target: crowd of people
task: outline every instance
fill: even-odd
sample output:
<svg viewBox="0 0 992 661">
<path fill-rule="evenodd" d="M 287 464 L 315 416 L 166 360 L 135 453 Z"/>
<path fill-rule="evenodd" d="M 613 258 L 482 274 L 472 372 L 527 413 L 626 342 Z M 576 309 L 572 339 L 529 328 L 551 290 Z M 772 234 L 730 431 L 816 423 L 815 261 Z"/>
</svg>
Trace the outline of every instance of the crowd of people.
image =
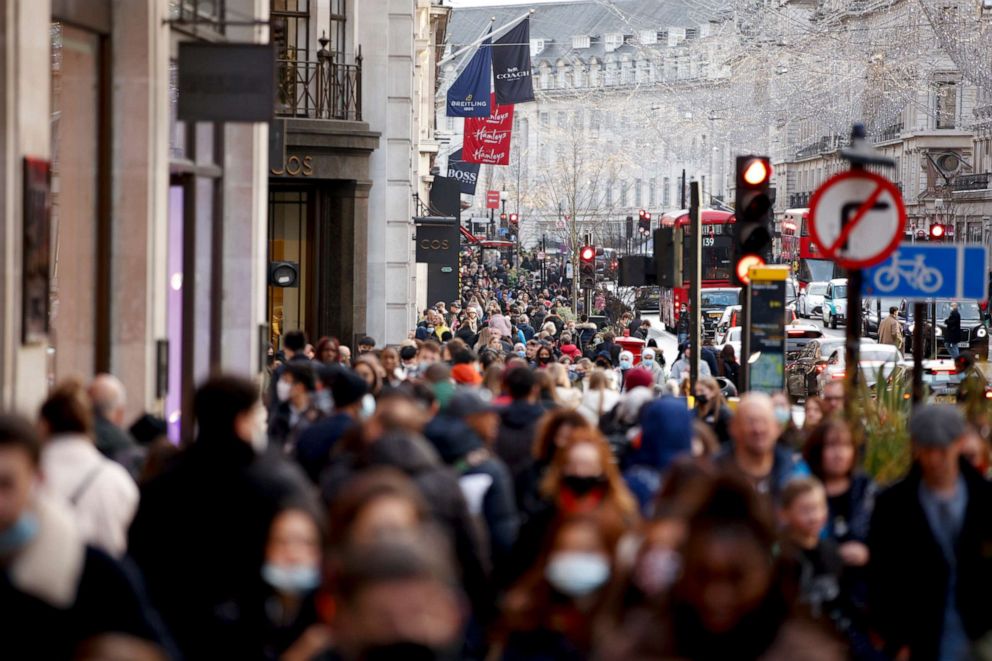
<svg viewBox="0 0 992 661">
<path fill-rule="evenodd" d="M 262 382 L 218 375 L 201 384 L 194 397 L 196 440 L 179 449 L 165 439 L 165 424 L 147 415 L 125 430 L 123 386 L 107 374 L 88 384 L 69 381 L 56 386 L 34 420 L 0 414 L 0 604 L 4 605 L 4 655 L 13 659 L 509 659 L 992 659 L 992 489 L 987 442 L 953 405 L 921 405 L 908 421 L 915 462 L 905 478 L 882 489 L 861 468 L 862 452 L 842 415 L 844 392 L 839 383 L 807 402 L 804 425 L 796 427 L 785 394 L 746 393 L 729 406 L 725 384 L 704 375 L 687 392 L 681 368 L 689 349 L 668 370 L 662 350 L 647 343 L 638 359 L 618 345 L 616 333 L 647 337 L 648 326 L 631 316 L 617 319 L 612 331 L 568 314 L 565 287 L 530 290 L 509 285 L 505 267 L 467 266 L 460 298 L 431 307 L 404 344 L 382 347 L 371 337 L 358 340 L 354 353 L 331 337 L 310 345 L 302 331 L 287 332 Z"/>
</svg>

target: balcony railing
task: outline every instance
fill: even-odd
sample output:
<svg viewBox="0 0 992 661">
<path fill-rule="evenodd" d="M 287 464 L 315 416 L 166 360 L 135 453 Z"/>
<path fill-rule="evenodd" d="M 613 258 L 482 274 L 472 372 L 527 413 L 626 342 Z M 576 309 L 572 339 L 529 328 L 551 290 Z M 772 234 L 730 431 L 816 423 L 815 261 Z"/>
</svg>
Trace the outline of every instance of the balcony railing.
<svg viewBox="0 0 992 661">
<path fill-rule="evenodd" d="M 990 181 L 992 178 L 992 173 L 981 173 L 977 174 L 960 175 L 954 178 L 952 185 L 953 190 L 957 191 L 980 190 L 985 190 L 989 189 Z"/>
<path fill-rule="evenodd" d="M 276 114 L 285 117 L 362 121 L 362 58 L 360 50 L 353 65 L 336 62 L 332 54 L 318 53 L 318 61 L 277 60 L 277 87 Z"/>
</svg>

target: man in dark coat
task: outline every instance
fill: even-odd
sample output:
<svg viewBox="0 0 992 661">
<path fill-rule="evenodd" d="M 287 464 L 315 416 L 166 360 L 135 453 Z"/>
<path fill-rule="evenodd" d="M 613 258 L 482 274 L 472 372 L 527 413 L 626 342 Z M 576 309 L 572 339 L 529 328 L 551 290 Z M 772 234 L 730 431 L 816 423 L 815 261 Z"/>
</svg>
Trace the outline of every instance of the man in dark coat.
<svg viewBox="0 0 992 661">
<path fill-rule="evenodd" d="M 315 483 L 319 483 L 321 473 L 329 464 L 332 450 L 343 435 L 358 422 L 361 413 L 362 401 L 368 391 L 367 382 L 348 368 L 326 368 L 321 371 L 321 379 L 325 388 L 330 390 L 334 403 L 334 411 L 330 416 L 312 425 L 301 433 L 297 441 L 294 456 L 309 478 Z"/>
<path fill-rule="evenodd" d="M 520 524 L 511 475 L 505 464 L 488 449 L 487 444 L 493 443 L 499 424 L 498 409 L 486 402 L 476 392 L 462 390 L 455 393 L 441 415 L 436 416 L 426 427 L 425 435 L 439 452 L 441 459 L 455 471 L 471 514 L 483 520 L 488 534 L 489 554 L 495 571 L 499 572 L 509 558 L 517 537 Z"/>
<path fill-rule="evenodd" d="M 526 367 L 517 367 L 510 370 L 505 377 L 505 385 L 512 402 L 500 412 L 500 427 L 495 444 L 495 452 L 505 462 L 513 477 L 515 486 L 516 501 L 519 507 L 532 489 L 530 482 L 533 478 L 531 468 L 534 461 L 532 450 L 536 427 L 545 410 L 537 402 L 538 392 L 536 378 L 531 369 Z"/>
<path fill-rule="evenodd" d="M 878 496 L 869 533 L 869 607 L 875 630 L 880 635 L 891 658 L 930 659 L 968 659 L 987 658 L 992 635 L 992 611 L 988 602 L 992 589 L 992 487 L 960 456 L 967 429 L 961 412 L 949 405 L 929 405 L 915 410 L 908 425 L 915 459 L 909 475 Z"/>
<path fill-rule="evenodd" d="M 944 339 L 946 348 L 953 359 L 957 358 L 959 354 L 959 349 L 958 344 L 961 340 L 961 316 L 956 302 L 950 302 L 950 312 L 944 322 L 945 326 Z"/>
<path fill-rule="evenodd" d="M 148 592 L 186 658 L 257 658 L 259 650 L 249 648 L 238 633 L 245 617 L 237 604 L 258 590 L 270 523 L 286 500 L 308 498 L 305 476 L 275 453 L 263 453 L 266 440 L 265 412 L 258 399 L 257 385 L 239 377 L 221 376 L 212 378 L 198 388 L 193 400 L 198 439 L 163 473 L 143 486 L 138 510 L 130 529 L 129 552 L 146 577 Z"/>
</svg>

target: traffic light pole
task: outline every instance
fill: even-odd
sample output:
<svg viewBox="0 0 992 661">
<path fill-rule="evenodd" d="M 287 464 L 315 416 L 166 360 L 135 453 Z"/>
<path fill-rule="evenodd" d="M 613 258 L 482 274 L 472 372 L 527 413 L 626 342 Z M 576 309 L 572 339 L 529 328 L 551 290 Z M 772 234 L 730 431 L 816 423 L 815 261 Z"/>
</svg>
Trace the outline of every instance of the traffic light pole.
<svg viewBox="0 0 992 661">
<path fill-rule="evenodd" d="M 924 359 L 924 325 L 922 321 L 926 313 L 926 302 L 914 302 L 913 310 L 914 327 L 912 333 L 912 353 L 913 359 L 912 382 L 912 402 L 914 406 L 924 404 L 924 393 L 922 375 L 922 363 Z"/>
<path fill-rule="evenodd" d="M 584 314 L 591 316 L 592 299 L 592 295 L 594 287 L 586 287 L 584 290 Z M 584 245 L 592 245 L 592 237 L 590 233 L 585 234 L 585 240 Z M 595 282 L 596 272 L 595 255 L 594 253 L 593 262 L 593 278 Z"/>
<path fill-rule="evenodd" d="M 701 255 L 701 233 L 702 229 L 699 182 L 692 182 L 690 195 L 691 249 L 692 259 L 690 285 L 690 300 L 688 308 L 690 313 L 690 342 L 692 358 L 690 362 L 690 380 L 693 391 L 699 378 L 699 362 L 701 358 L 701 322 L 700 309 Z"/>
</svg>

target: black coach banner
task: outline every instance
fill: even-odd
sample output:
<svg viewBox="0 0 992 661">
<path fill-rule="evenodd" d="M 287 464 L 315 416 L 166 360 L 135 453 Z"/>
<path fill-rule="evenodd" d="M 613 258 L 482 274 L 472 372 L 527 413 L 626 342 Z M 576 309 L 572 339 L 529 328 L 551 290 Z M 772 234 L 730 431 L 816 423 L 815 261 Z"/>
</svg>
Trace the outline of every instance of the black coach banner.
<svg viewBox="0 0 992 661">
<path fill-rule="evenodd" d="M 506 105 L 534 101 L 534 97 L 530 51 L 530 18 L 526 19 L 494 42 L 492 55 L 494 82 L 497 105 Z"/>
<path fill-rule="evenodd" d="M 447 177 L 458 181 L 460 192 L 469 195 L 475 195 L 478 177 L 480 169 L 480 164 L 463 161 L 462 149 L 459 149 L 448 156 L 448 161 Z"/>
</svg>

